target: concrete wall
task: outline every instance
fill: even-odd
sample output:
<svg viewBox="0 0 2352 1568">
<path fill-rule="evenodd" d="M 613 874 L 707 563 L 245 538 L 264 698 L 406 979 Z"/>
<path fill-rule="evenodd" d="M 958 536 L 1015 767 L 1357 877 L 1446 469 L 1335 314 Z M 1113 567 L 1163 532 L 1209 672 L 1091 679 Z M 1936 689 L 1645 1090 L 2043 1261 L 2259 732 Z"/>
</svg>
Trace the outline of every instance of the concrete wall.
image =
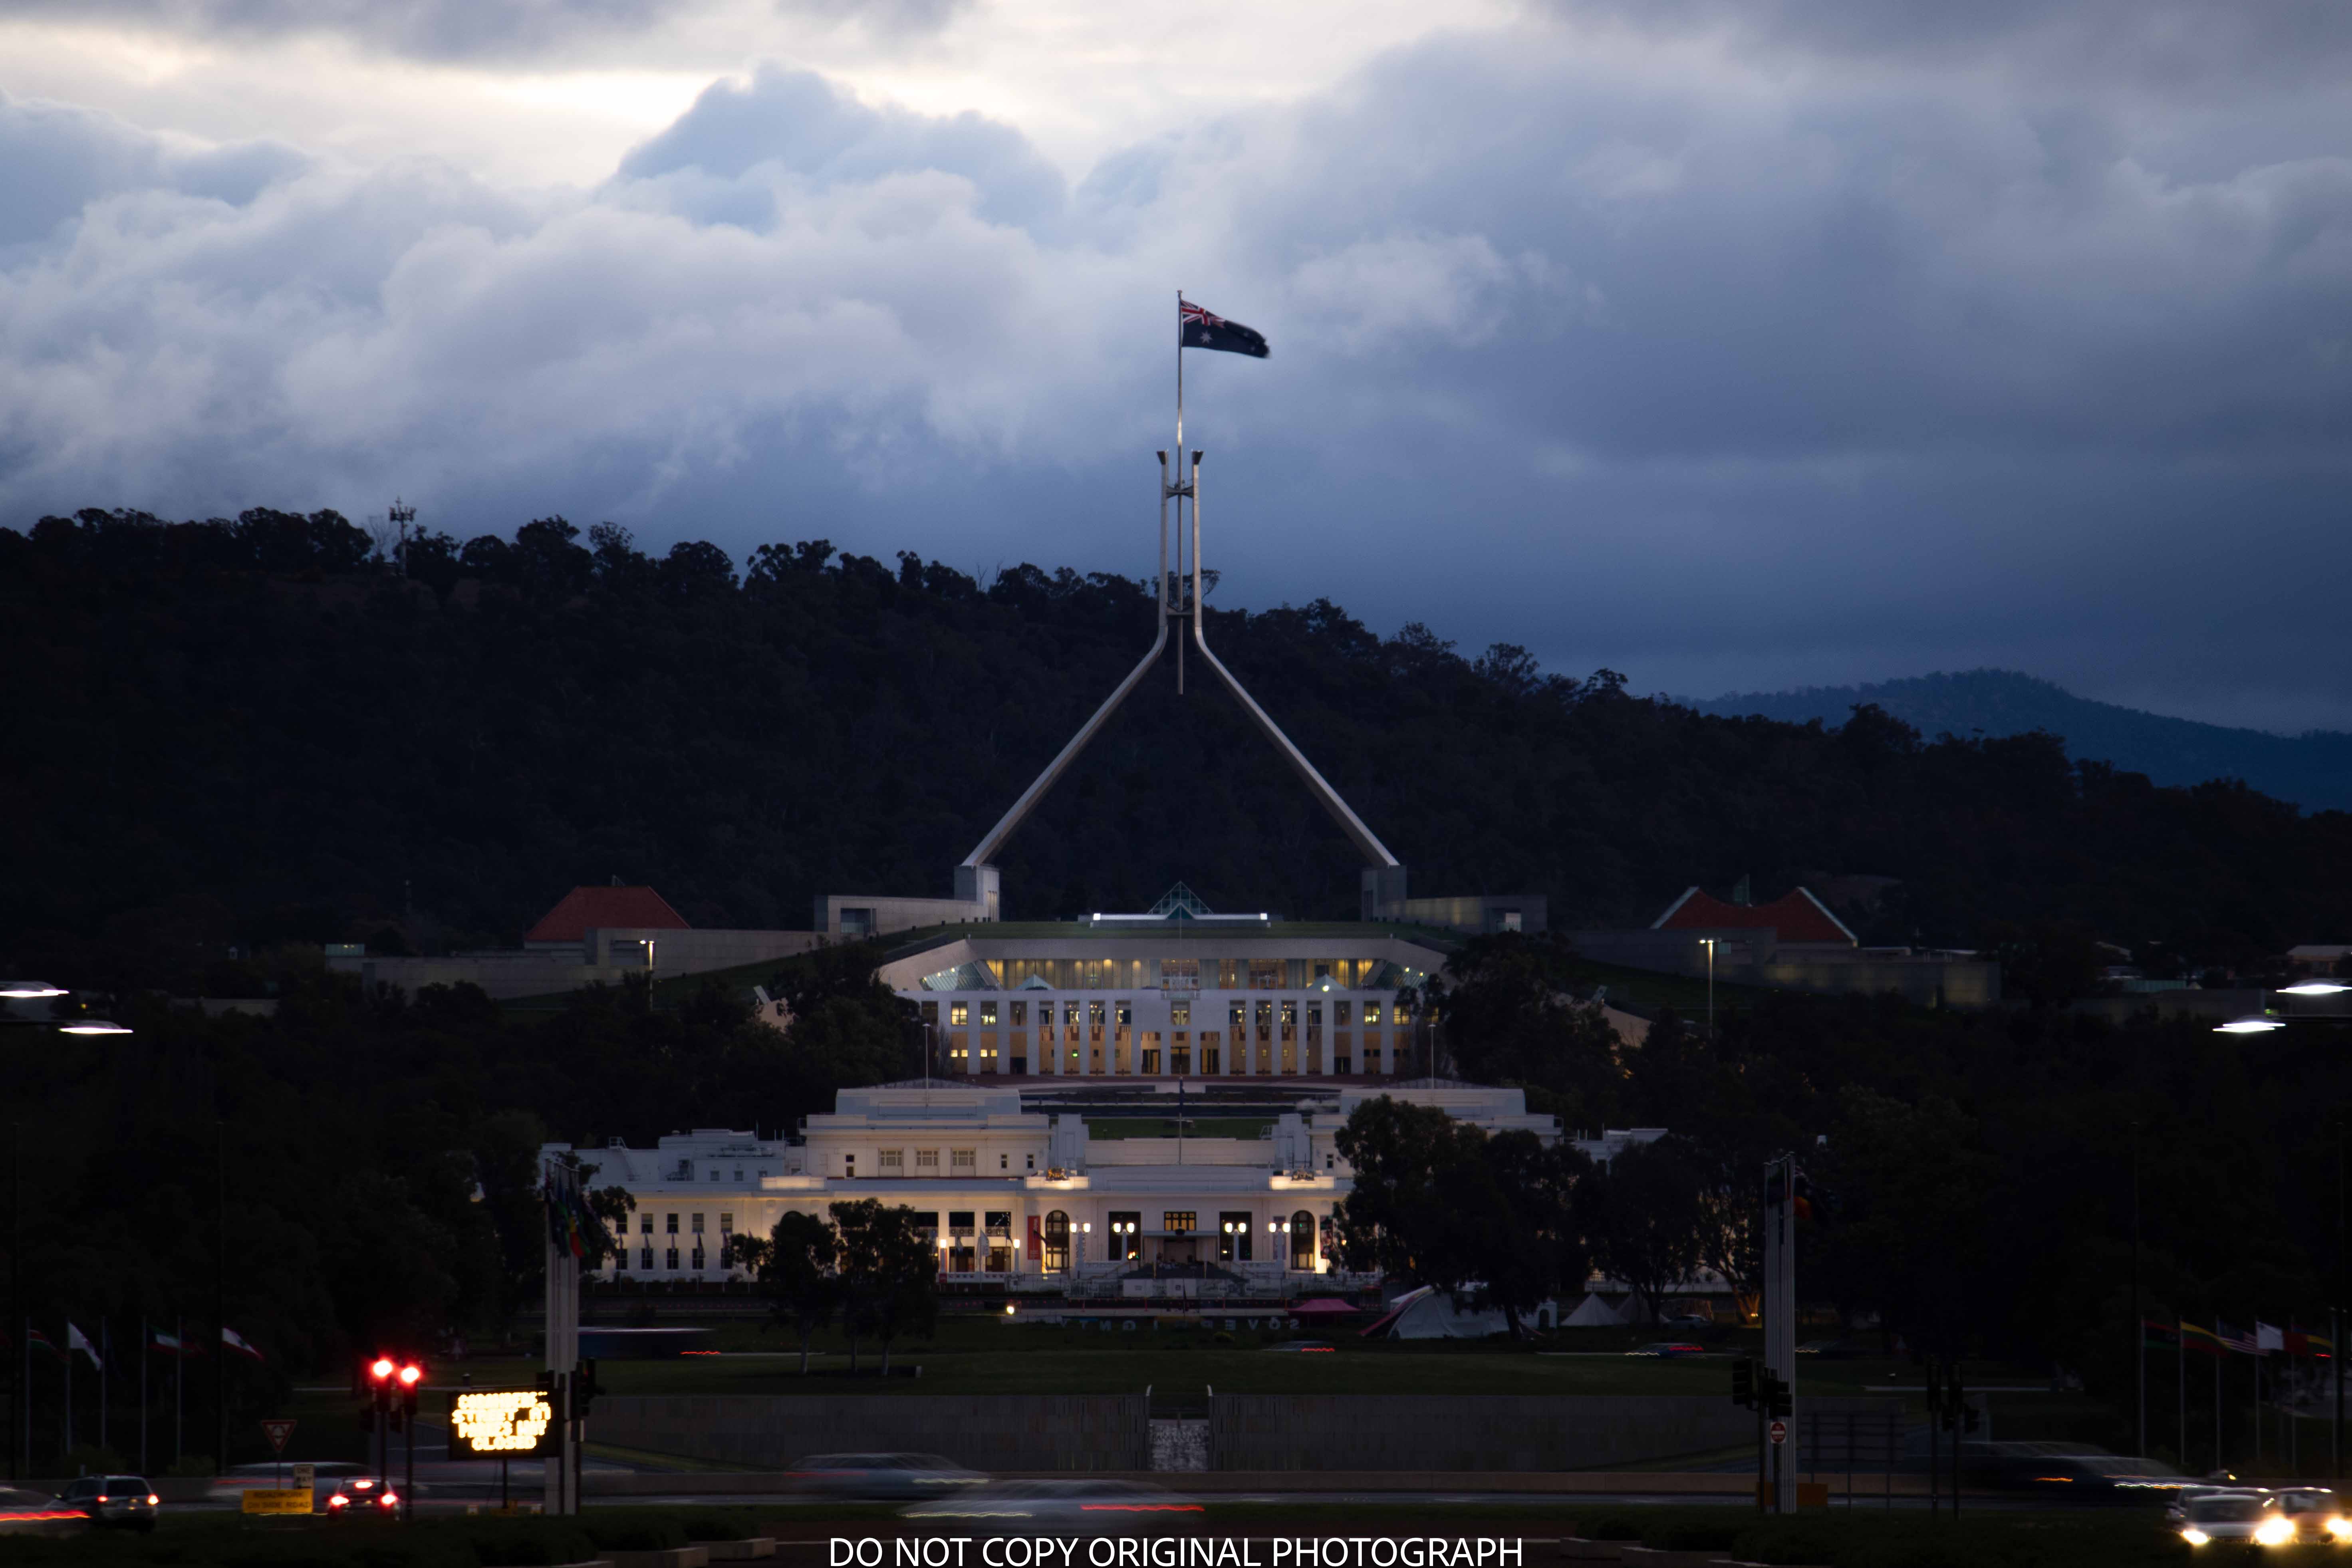
<svg viewBox="0 0 2352 1568">
<path fill-rule="evenodd" d="M 1548 897 L 1540 894 L 1409 898 L 1381 907 L 1381 918 L 1439 927 L 1469 934 L 1496 933 L 1509 928 L 1505 915 L 1517 914 L 1520 922 L 1516 929 L 1531 934 L 1548 930 Z"/>
<path fill-rule="evenodd" d="M 1778 942 L 1769 931 L 1724 933 L 1717 951 L 1714 975 L 1721 983 L 1827 994 L 1898 994 L 1916 1004 L 1969 1008 L 1990 1006 L 2000 1000 L 2000 967 L 1991 961 L 1884 953 L 1846 947 Z M 1702 978 L 1707 973 L 1707 956 L 1698 931 L 1577 931 L 1570 942 L 1582 956 L 1600 962 Z"/>
<path fill-rule="evenodd" d="M 819 931 L 834 937 L 868 936 L 934 926 L 979 921 L 991 918 L 985 902 L 975 900 L 904 898 L 886 896 L 835 894 L 816 899 L 814 916 Z M 845 931 L 842 912 L 845 909 L 866 910 L 871 924 L 863 933 Z"/>
<path fill-rule="evenodd" d="M 772 960 L 811 951 L 824 940 L 819 932 L 753 930 L 591 931 L 583 943 L 543 948 L 467 952 L 439 957 L 400 958 L 333 955 L 327 962 L 331 971 L 357 974 L 370 990 L 380 984 L 411 994 L 425 985 L 467 983 L 499 1000 L 558 994 L 598 984 L 612 985 L 646 972 L 646 950 L 635 939 L 654 938 L 656 978 L 677 977 Z"/>
<path fill-rule="evenodd" d="M 600 1398 L 589 1423 L 590 1441 L 755 1468 L 784 1468 L 803 1455 L 826 1452 L 908 1450 L 942 1454 L 975 1468 L 992 1470 L 1142 1470 L 1150 1468 L 1147 1399 L 1141 1395 L 929 1395 L 877 1394 L 766 1396 L 634 1396 Z"/>
<path fill-rule="evenodd" d="M 1215 1396 L 1211 1402 L 1209 1466 L 1212 1470 L 1338 1470 L 1545 1471 L 1607 1468 L 1738 1447 L 1756 1439 L 1755 1415 L 1730 1404 L 1721 1395 L 1590 1396 L 1276 1394 Z M 602 1398 L 591 1421 L 590 1440 L 751 1468 L 778 1468 L 815 1451 L 908 1450 L 940 1452 L 974 1468 L 994 1470 L 1143 1470 L 1151 1468 L 1148 1403 L 1142 1395 L 826 1395 L 802 1396 L 646 1396 Z M 1808 1412 L 1884 1411 L 1885 1401 L 1822 1399 L 1804 1401 Z"/>
</svg>

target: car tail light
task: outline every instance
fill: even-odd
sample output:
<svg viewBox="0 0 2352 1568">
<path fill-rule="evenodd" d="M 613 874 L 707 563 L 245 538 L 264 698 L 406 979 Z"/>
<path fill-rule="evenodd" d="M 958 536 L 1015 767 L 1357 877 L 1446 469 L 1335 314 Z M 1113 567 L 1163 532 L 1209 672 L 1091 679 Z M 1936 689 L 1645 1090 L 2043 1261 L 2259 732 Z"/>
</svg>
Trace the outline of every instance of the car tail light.
<svg viewBox="0 0 2352 1568">
<path fill-rule="evenodd" d="M 344 1508 L 348 1506 L 349 1499 L 340 1493 L 329 1498 L 327 1506 L 331 1510 Z"/>
<path fill-rule="evenodd" d="M 388 1509 L 396 1507 L 399 1501 L 397 1495 L 394 1491 L 386 1490 L 379 1500 L 379 1506 Z"/>
<path fill-rule="evenodd" d="M 158 1495 L 151 1493 L 146 1497 L 146 1502 L 151 1506 L 158 1506 L 161 1502 Z"/>
<path fill-rule="evenodd" d="M 110 1500 L 107 1494 L 100 1494 L 95 1497 L 94 1501 L 99 1504 L 105 1504 Z"/>
</svg>

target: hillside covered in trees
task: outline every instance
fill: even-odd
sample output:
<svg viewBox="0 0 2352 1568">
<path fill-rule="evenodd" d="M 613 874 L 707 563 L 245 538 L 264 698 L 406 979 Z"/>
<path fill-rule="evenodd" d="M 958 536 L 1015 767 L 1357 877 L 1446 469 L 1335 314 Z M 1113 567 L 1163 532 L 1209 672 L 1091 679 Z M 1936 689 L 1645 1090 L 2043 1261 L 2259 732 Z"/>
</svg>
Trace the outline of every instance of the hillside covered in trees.
<svg viewBox="0 0 2352 1568">
<path fill-rule="evenodd" d="M 340 516 L 260 511 L 201 524 L 92 511 L 0 533 L 0 647 L 13 696 L 0 785 L 16 834 L 0 868 L 0 959 L 67 984 L 196 989 L 229 953 L 289 941 L 364 940 L 396 951 L 507 942 L 573 883 L 652 882 L 696 925 L 803 926 L 824 891 L 948 895 L 951 868 L 1129 667 L 1152 631 L 1149 583 L 1019 565 L 983 584 L 937 563 L 841 555 L 822 540 L 762 546 L 742 572 L 714 546 L 688 542 L 652 559 L 618 529 L 537 521 L 509 541 L 426 535 L 408 545 L 404 574 Z M 1617 677 L 1550 674 L 1509 645 L 1467 655 L 1413 625 L 1385 639 L 1321 600 L 1301 607 L 1210 609 L 1211 643 L 1411 869 L 1415 892 L 1542 891 L 1559 926 L 1647 921 L 1681 887 L 1751 879 L 1760 897 L 1826 873 L 1896 879 L 1896 886 L 1852 920 L 1866 940 L 1985 945 L 2041 924 L 2128 944 L 2157 966 L 2247 966 L 2290 942 L 2340 937 L 2352 861 L 2352 816 L 2305 814 L 2229 783 L 2174 790 L 2068 756 L 2058 736 L 1931 741 L 1867 708 L 1837 727 L 1714 716 L 1624 693 Z M 1154 673 L 1000 858 L 1012 916 L 1142 908 L 1180 878 L 1216 907 L 1272 908 L 1297 918 L 1351 914 L 1358 870 L 1347 845 L 1224 694 L 1198 680 L 1179 699 L 1172 668 Z"/>
</svg>

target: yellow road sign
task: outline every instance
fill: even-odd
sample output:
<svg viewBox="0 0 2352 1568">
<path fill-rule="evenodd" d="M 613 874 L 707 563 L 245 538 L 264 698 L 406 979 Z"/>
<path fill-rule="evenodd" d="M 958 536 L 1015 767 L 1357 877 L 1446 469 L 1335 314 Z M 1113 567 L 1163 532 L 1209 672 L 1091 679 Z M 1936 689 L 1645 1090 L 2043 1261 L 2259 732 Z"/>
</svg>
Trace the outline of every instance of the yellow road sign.
<svg viewBox="0 0 2352 1568">
<path fill-rule="evenodd" d="M 313 1511 L 313 1492 L 310 1488 L 288 1489 L 254 1488 L 244 1490 L 242 1500 L 242 1512 L 248 1514 L 278 1515 L 310 1515 Z"/>
</svg>

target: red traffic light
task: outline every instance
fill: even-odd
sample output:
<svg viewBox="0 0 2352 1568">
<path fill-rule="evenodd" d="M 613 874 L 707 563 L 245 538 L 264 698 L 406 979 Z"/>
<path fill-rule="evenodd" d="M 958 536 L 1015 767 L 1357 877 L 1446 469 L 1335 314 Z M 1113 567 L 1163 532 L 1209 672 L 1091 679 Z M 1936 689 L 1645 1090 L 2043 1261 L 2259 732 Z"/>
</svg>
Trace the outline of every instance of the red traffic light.
<svg viewBox="0 0 2352 1568">
<path fill-rule="evenodd" d="M 395 1364 L 390 1358 L 380 1356 L 369 1366 L 370 1376 L 373 1380 L 380 1384 L 392 1377 L 395 1370 Z"/>
<path fill-rule="evenodd" d="M 415 1363 L 402 1364 L 398 1371 L 398 1380 L 404 1389 L 413 1389 L 422 1378 L 422 1368 Z"/>
</svg>

